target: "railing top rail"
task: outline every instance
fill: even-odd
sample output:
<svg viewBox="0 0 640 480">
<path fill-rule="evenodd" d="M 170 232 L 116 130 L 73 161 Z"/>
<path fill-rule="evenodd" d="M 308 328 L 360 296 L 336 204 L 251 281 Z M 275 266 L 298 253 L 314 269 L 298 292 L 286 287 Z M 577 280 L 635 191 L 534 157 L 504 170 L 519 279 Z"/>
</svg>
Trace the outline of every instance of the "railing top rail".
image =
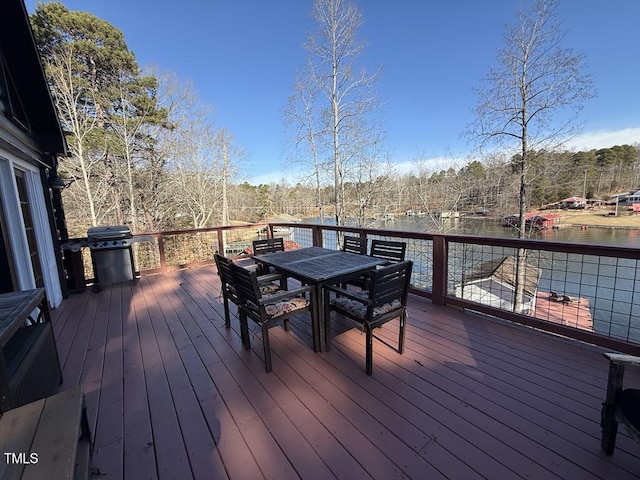
<svg viewBox="0 0 640 480">
<path fill-rule="evenodd" d="M 204 232 L 225 231 L 247 228 L 261 228 L 267 226 L 282 226 L 298 228 L 312 228 L 333 231 L 338 231 L 369 235 L 398 237 L 425 240 L 442 239 L 447 243 L 460 243 L 518 248 L 569 253 L 575 253 L 635 259 L 640 259 L 640 248 L 624 246 L 578 243 L 572 243 L 548 240 L 511 238 L 494 236 L 481 236 L 432 232 L 418 232 L 387 229 L 365 228 L 353 226 L 340 226 L 320 224 L 280 222 L 259 222 L 243 225 L 233 225 L 209 227 L 196 229 L 186 229 L 132 234 L 134 237 L 145 236 L 159 236 L 189 234 Z M 78 237 L 68 240 L 83 241 L 87 237 Z"/>
<path fill-rule="evenodd" d="M 490 236 L 479 236 L 455 234 L 434 234 L 433 237 L 444 237 L 448 243 L 453 242 L 472 244 L 520 248 L 568 253 L 578 253 L 586 255 L 595 255 L 636 259 L 640 259 L 640 248 L 625 246 L 582 243 L 574 243 L 537 239 L 530 239 L 510 238 Z"/>
</svg>

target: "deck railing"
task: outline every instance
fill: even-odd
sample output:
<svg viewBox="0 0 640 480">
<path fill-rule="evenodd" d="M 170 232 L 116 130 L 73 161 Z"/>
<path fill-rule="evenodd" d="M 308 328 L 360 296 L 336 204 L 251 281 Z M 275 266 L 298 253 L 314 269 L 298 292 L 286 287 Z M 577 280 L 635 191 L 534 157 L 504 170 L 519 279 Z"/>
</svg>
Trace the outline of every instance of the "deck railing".
<svg viewBox="0 0 640 480">
<path fill-rule="evenodd" d="M 232 257 L 240 255 L 258 238 L 282 236 L 293 241 L 302 247 L 315 246 L 337 249 L 343 234 L 361 236 L 371 240 L 375 238 L 407 242 L 406 258 L 414 262 L 411 293 L 431 298 L 434 303 L 479 312 L 591 343 L 633 354 L 640 355 L 640 248 L 567 243 L 537 240 L 413 232 L 311 224 L 263 223 L 245 225 L 146 233 L 153 240 L 134 244 L 135 267 L 142 275 L 163 272 L 174 269 L 213 264 L 213 252 L 217 251 Z M 88 249 L 83 250 L 86 278 L 93 277 Z M 525 254 L 524 274 L 517 272 L 524 264 L 516 260 Z M 524 289 L 517 289 L 516 283 L 524 284 Z"/>
</svg>

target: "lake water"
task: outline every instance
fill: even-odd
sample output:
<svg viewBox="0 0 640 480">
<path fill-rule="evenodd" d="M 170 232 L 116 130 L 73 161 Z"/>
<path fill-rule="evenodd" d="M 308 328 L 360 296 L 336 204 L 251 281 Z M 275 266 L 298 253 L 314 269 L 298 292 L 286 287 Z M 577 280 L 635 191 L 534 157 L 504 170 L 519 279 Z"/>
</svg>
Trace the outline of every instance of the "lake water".
<svg viewBox="0 0 640 480">
<path fill-rule="evenodd" d="M 568 226 L 562 228 L 538 232 L 531 238 L 574 243 L 583 243 L 640 247 L 640 229 L 610 228 L 591 227 L 583 230 L 578 226 Z M 484 236 L 517 237 L 515 229 L 501 226 L 499 221 L 481 218 L 463 218 L 447 220 L 446 233 L 455 233 Z M 435 233 L 437 229 L 433 227 L 430 219 L 423 217 L 407 217 L 403 216 L 397 218 L 393 221 L 379 222 L 372 228 L 385 228 L 404 231 L 431 232 Z"/>
<path fill-rule="evenodd" d="M 588 299 L 595 331 L 614 337 L 640 342 L 640 262 L 632 259 L 599 257 L 580 254 L 561 254 L 541 251 L 531 253 L 531 260 L 542 270 L 537 289 L 544 292 L 554 291 L 569 296 Z M 608 228 L 591 227 L 583 230 L 578 226 L 568 226 L 563 228 L 536 233 L 532 238 L 580 244 L 595 244 L 640 247 L 640 229 Z M 517 237 L 515 229 L 501 226 L 499 221 L 481 218 L 450 219 L 445 232 L 494 237 Z M 466 246 L 465 256 L 457 258 L 453 251 L 450 260 L 451 288 L 458 282 L 463 272 L 474 268 L 464 258 L 476 257 L 484 261 L 509 254 L 501 249 L 484 251 L 482 246 Z M 429 218 L 401 216 L 392 221 L 379 221 L 369 227 L 373 228 L 418 232 L 437 232 Z M 429 269 L 430 259 L 426 259 L 424 271 L 428 272 L 424 279 L 413 278 L 428 288 L 431 279 Z M 420 258 L 414 258 L 414 272 L 423 270 Z M 326 232 L 325 241 L 335 243 L 335 236 L 330 232 Z M 310 219 L 309 223 L 320 223 L 315 219 Z M 474 254 L 475 249 L 485 253 Z"/>
</svg>

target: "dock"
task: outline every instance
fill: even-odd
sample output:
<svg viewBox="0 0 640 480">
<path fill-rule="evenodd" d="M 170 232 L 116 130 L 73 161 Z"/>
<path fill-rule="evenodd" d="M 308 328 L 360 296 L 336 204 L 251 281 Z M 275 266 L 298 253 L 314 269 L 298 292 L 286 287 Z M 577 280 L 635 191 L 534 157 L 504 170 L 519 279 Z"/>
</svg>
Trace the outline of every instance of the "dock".
<svg viewBox="0 0 640 480">
<path fill-rule="evenodd" d="M 535 307 L 533 316 L 540 319 L 574 327 L 589 331 L 593 331 L 593 321 L 589 305 L 589 298 L 577 298 L 569 297 L 569 301 L 558 301 L 552 297 L 551 292 L 537 291 L 536 296 Z"/>
</svg>

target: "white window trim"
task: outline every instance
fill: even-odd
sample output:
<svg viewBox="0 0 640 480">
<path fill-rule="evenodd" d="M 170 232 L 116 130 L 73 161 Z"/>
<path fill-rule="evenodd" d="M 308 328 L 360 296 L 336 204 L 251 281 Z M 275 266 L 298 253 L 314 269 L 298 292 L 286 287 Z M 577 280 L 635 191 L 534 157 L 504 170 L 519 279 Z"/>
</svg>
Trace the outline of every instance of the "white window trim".
<svg viewBox="0 0 640 480">
<path fill-rule="evenodd" d="M 8 238 L 15 269 L 17 287 L 20 291 L 35 288 L 35 283 L 28 250 L 28 246 L 25 233 L 25 228 L 17 195 L 17 187 L 13 167 L 13 163 L 7 158 L 0 157 L 0 193 L 2 196 Z"/>
<path fill-rule="evenodd" d="M 55 308 L 62 302 L 62 295 L 51 231 L 48 222 L 48 215 L 44 199 L 44 194 L 39 171 L 36 167 L 25 162 L 6 152 L 0 151 L 0 194 L 2 198 L 10 245 L 15 266 L 17 286 L 20 290 L 25 290 L 35 288 L 35 284 L 24 223 L 18 198 L 14 167 L 24 171 L 29 201 L 34 217 L 33 221 L 44 284 L 50 306 Z"/>
<path fill-rule="evenodd" d="M 27 181 L 27 187 L 30 204 L 35 217 L 33 220 L 43 279 L 49 302 L 52 307 L 58 306 L 62 300 L 62 295 L 60 282 L 58 273 L 58 269 L 49 222 L 48 214 L 44 200 L 44 194 L 39 172 L 28 170 Z"/>
</svg>

